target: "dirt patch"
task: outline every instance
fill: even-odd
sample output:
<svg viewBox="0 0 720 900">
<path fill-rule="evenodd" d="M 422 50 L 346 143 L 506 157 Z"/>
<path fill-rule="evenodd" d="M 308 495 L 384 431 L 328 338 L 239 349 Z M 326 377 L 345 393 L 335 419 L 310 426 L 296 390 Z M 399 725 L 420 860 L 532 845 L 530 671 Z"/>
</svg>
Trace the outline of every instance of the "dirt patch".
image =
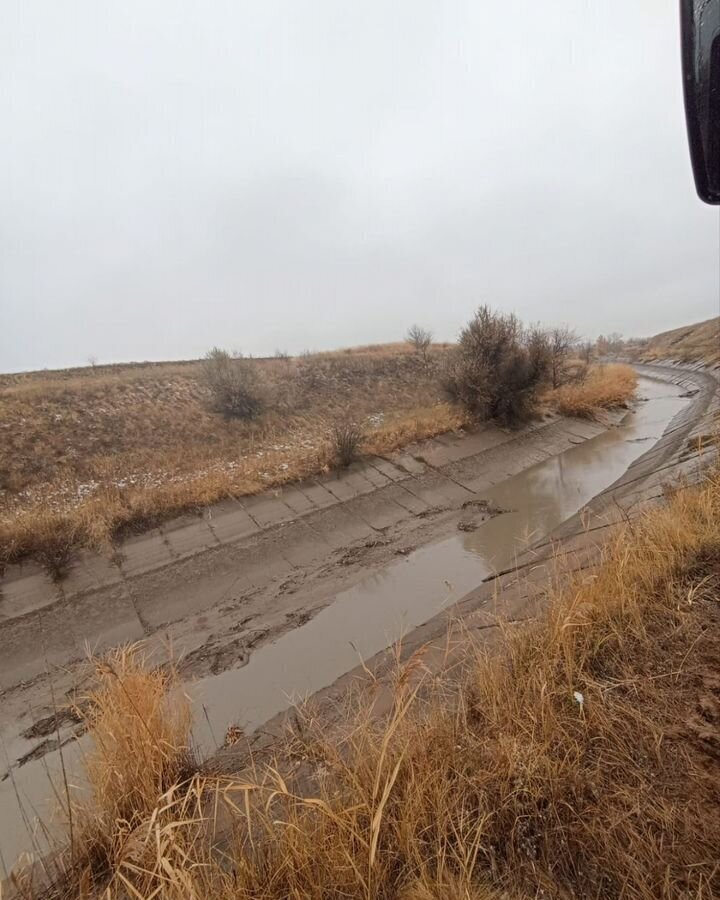
<svg viewBox="0 0 720 900">
<path fill-rule="evenodd" d="M 22 732 L 22 736 L 28 740 L 45 737 L 55 733 L 61 728 L 68 725 L 73 725 L 82 722 L 85 716 L 86 710 L 77 705 L 77 707 L 67 707 L 39 719 L 31 726 Z"/>
<path fill-rule="evenodd" d="M 477 530 L 482 524 L 490 519 L 509 511 L 498 506 L 490 501 L 483 499 L 473 499 L 463 503 L 462 508 L 463 512 L 458 522 L 457 527 L 460 532 L 471 532 Z"/>
</svg>

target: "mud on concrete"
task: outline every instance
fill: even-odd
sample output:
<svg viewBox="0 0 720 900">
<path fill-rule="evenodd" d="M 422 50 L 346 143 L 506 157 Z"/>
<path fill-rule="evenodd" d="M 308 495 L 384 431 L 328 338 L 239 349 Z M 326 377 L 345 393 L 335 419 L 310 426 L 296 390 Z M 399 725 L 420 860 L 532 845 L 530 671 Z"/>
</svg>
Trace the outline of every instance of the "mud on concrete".
<svg viewBox="0 0 720 900">
<path fill-rule="evenodd" d="M 329 474 L 256 497 L 220 502 L 196 517 L 182 517 L 142 537 L 134 537 L 119 545 L 113 558 L 84 552 L 61 583 L 55 585 L 40 568 L 29 564 L 10 568 L 0 583 L 0 732 L 7 746 L 9 764 L 32 750 L 20 737 L 38 721 L 54 714 L 50 684 L 60 707 L 81 697 L 90 673 L 87 657 L 124 642 L 144 640 L 152 661 L 160 664 L 173 657 L 187 679 L 203 677 L 246 663 L 255 648 L 300 625 L 367 576 L 455 529 L 486 491 L 509 476 L 604 432 L 606 425 L 549 417 L 516 432 L 490 427 L 468 434 L 451 434 L 410 446 L 387 458 L 369 459 L 342 472 Z M 477 519 L 493 514 L 476 507 Z"/>
</svg>

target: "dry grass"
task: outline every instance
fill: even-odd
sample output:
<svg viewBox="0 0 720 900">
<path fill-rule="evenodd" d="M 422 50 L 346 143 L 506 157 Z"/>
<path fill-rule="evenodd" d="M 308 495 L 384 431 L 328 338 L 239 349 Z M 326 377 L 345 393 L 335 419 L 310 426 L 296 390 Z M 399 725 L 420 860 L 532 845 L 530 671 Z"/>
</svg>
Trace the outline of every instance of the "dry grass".
<svg viewBox="0 0 720 900">
<path fill-rule="evenodd" d="M 716 800 L 720 738 L 718 596 L 720 589 L 720 479 L 716 472 L 700 488 L 680 490 L 662 507 L 621 528 L 607 546 L 600 567 L 554 593 L 547 617 L 535 625 L 506 635 L 500 651 L 490 656 L 468 642 L 462 679 L 423 679 L 417 657 L 399 673 L 391 713 L 378 719 L 366 702 L 344 729 L 328 732 L 312 718 L 268 767 L 251 769 L 244 778 L 197 776 L 181 791 L 158 784 L 156 805 L 144 786 L 137 806 L 146 817 L 132 844 L 108 835 L 115 868 L 97 884 L 86 878 L 84 896 L 227 900 L 346 897 L 409 900 L 491 900 L 550 897 L 711 899 L 720 893 L 720 812 Z M 99 812 L 103 826 L 126 833 L 122 818 Z M 135 722 L 126 726 L 139 744 L 148 742 Z M 78 881 L 69 880 L 63 897 L 79 897 Z M 93 770 L 93 783 L 114 782 L 112 775 Z M 110 695 L 118 696 L 118 682 L 109 682 Z"/>
<path fill-rule="evenodd" d="M 47 875 L 61 885 L 71 886 L 69 896 L 85 896 L 88 886 L 115 877 L 122 885 L 122 867 L 132 859 L 139 863 L 144 852 L 139 834 L 156 813 L 158 803 L 189 783 L 197 769 L 190 742 L 192 716 L 189 703 L 173 670 L 151 670 L 146 666 L 140 646 L 136 645 L 118 649 L 97 664 L 97 685 L 77 712 L 86 722 L 93 735 L 92 748 L 83 760 L 90 790 L 88 798 L 79 803 L 69 789 L 70 811 L 64 810 L 68 825 L 68 852 L 46 863 Z M 28 872 L 17 879 L 21 895 L 31 892 Z"/>
<path fill-rule="evenodd" d="M 361 454 L 386 454 L 407 444 L 468 425 L 468 416 L 460 407 L 442 401 L 439 373 L 444 350 L 432 349 L 427 363 L 404 344 L 303 358 L 254 361 L 270 409 L 254 422 L 233 421 L 211 411 L 211 397 L 202 383 L 202 363 L 157 364 L 77 370 L 61 378 L 59 373 L 5 376 L 0 393 L 0 417 L 5 453 L 0 462 L 0 567 L 30 557 L 40 560 L 58 579 L 79 547 L 111 552 L 113 540 L 124 533 L 144 530 L 183 513 L 197 511 L 220 499 L 255 494 L 324 471 L 338 460 L 332 422 L 352 419 L 364 436 L 355 449 Z M 594 415 L 597 409 L 630 399 L 629 367 L 609 366 L 596 370 L 585 382 L 556 391 L 561 411 L 574 415 Z"/>
<path fill-rule="evenodd" d="M 350 413 L 366 434 L 365 452 L 386 452 L 404 441 L 434 435 L 463 421 L 442 402 L 435 372 L 442 352 L 434 349 L 429 367 L 401 346 L 364 352 L 328 354 L 309 358 L 254 361 L 272 409 L 252 423 L 228 420 L 211 411 L 208 392 L 201 382 L 201 363 L 114 367 L 80 370 L 61 378 L 59 373 L 6 376 L 0 395 L 0 424 L 5 452 L 0 462 L 0 565 L 30 556 L 41 557 L 59 574 L 78 546 L 106 547 L 119 532 L 146 528 L 180 513 L 195 510 L 224 497 L 250 494 L 320 472 L 332 462 L 331 422 Z"/>
<path fill-rule="evenodd" d="M 682 361 L 699 361 L 711 365 L 720 365 L 720 316 L 709 320 L 659 334 L 640 344 L 632 345 L 628 348 L 636 358 L 649 362 L 656 360 L 672 359 Z"/>
<path fill-rule="evenodd" d="M 596 418 L 602 411 L 627 404 L 632 398 L 637 386 L 637 375 L 631 366 L 619 364 L 593 367 L 584 379 L 564 385 L 552 392 L 548 399 L 557 409 L 563 415 L 587 418 Z"/>
</svg>

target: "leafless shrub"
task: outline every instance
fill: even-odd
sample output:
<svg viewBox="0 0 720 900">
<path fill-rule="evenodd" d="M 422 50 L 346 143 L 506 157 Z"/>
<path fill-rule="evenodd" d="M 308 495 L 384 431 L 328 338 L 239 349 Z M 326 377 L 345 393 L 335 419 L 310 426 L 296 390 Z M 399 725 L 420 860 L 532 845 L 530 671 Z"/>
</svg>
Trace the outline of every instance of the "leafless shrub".
<svg viewBox="0 0 720 900">
<path fill-rule="evenodd" d="M 587 366 L 592 362 L 594 354 L 595 346 L 592 341 L 583 341 L 578 344 L 578 355 Z"/>
<path fill-rule="evenodd" d="M 600 335 L 597 340 L 596 345 L 598 354 L 602 356 L 608 353 L 618 353 L 624 348 L 624 341 L 621 333 L 617 332 L 613 332 L 608 335 Z"/>
<path fill-rule="evenodd" d="M 532 375 L 539 384 L 551 380 L 552 364 L 552 350 L 549 333 L 539 325 L 533 325 L 524 333 L 524 342 L 528 352 Z"/>
<path fill-rule="evenodd" d="M 461 334 L 458 347 L 446 368 L 444 386 L 450 398 L 460 403 L 475 417 L 480 420 L 495 419 L 507 425 L 524 420 L 530 415 L 537 388 L 546 378 L 547 352 L 538 331 L 526 332 L 517 317 L 493 312 L 488 306 L 482 306 Z"/>
<path fill-rule="evenodd" d="M 424 362 L 427 362 L 428 352 L 433 340 L 433 333 L 429 330 L 425 329 L 415 323 L 409 328 L 405 339 L 407 343 L 411 345 L 418 354 L 422 356 Z"/>
<path fill-rule="evenodd" d="M 252 361 L 239 354 L 231 355 L 226 351 L 216 347 L 206 354 L 201 374 L 202 380 L 210 392 L 213 408 L 229 418 L 252 419 L 262 412 L 264 404 L 259 380 Z"/>
<path fill-rule="evenodd" d="M 569 365 L 571 353 L 577 342 L 576 332 L 565 326 L 552 328 L 548 333 L 548 341 L 550 352 L 550 371 L 553 389 L 568 381 Z"/>
<path fill-rule="evenodd" d="M 339 466 L 346 467 L 358 457 L 360 447 L 364 437 L 364 432 L 360 426 L 348 419 L 342 419 L 333 423 L 330 432 L 330 442 L 333 456 L 335 461 Z"/>
</svg>

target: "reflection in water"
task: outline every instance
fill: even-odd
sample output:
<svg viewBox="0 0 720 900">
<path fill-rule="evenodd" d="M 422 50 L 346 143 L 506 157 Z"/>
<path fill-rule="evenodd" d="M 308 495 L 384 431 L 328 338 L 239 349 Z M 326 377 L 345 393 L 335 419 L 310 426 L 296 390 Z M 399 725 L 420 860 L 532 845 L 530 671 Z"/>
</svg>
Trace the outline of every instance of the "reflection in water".
<svg viewBox="0 0 720 900">
<path fill-rule="evenodd" d="M 476 531 L 463 536 L 463 545 L 467 551 L 477 553 L 495 570 L 507 566 L 518 551 L 542 538 L 581 509 L 591 499 L 619 478 L 636 458 L 644 453 L 659 439 L 668 423 L 686 404 L 686 400 L 679 396 L 680 388 L 674 396 L 668 395 L 668 386 L 640 378 L 640 393 L 649 400 L 627 416 L 621 427 L 606 432 L 596 438 L 578 445 L 496 485 L 487 492 L 487 498 L 496 505 L 511 512 L 487 523 Z"/>
<path fill-rule="evenodd" d="M 640 394 L 651 399 L 625 418 L 623 425 L 538 464 L 488 490 L 486 499 L 509 512 L 484 523 L 475 532 L 458 534 L 445 541 L 421 549 L 343 593 L 305 625 L 254 652 L 246 666 L 204 679 L 191 686 L 191 694 L 207 709 L 208 723 L 202 711 L 197 717 L 196 738 L 205 751 L 215 750 L 214 734 L 220 737 L 230 723 L 239 723 L 249 732 L 297 700 L 332 683 L 335 679 L 384 648 L 480 583 L 484 577 L 508 565 L 522 548 L 544 537 L 597 494 L 617 480 L 634 460 L 646 452 L 685 403 L 670 386 L 640 378 Z M 23 800 L 28 820 L 34 820 L 37 810 L 47 821 L 48 799 L 53 794 L 48 778 L 61 785 L 57 752 L 14 771 L 17 790 Z M 0 851 L 6 865 L 21 851 L 33 847 L 17 803 L 11 779 L 0 784 Z M 77 746 L 65 750 L 67 763 L 72 773 L 81 755 Z M 29 749 L 29 745 L 12 750 L 13 758 Z"/>
</svg>

